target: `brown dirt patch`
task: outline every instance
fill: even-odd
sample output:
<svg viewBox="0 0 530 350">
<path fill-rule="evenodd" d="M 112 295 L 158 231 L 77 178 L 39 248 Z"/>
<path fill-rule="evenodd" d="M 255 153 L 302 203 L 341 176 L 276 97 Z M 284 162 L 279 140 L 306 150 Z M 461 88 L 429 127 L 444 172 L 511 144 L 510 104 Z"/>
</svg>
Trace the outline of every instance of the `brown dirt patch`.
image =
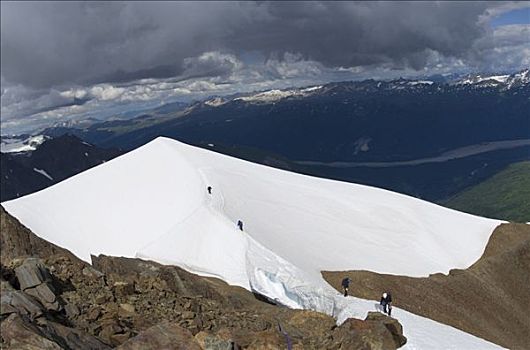
<svg viewBox="0 0 530 350">
<path fill-rule="evenodd" d="M 530 225 L 520 224 L 502 224 L 495 229 L 481 258 L 469 268 L 464 270 L 455 269 L 450 271 L 449 275 L 435 274 L 425 278 L 415 278 L 381 274 L 365 271 L 321 272 L 327 282 L 340 291 L 341 279 L 348 275 L 352 280 L 350 287 L 350 295 L 366 299 L 379 300 L 382 291 L 391 291 L 394 305 L 411 312 L 457 328 L 497 344 L 513 349 L 530 349 L 530 337 Z"/>
</svg>

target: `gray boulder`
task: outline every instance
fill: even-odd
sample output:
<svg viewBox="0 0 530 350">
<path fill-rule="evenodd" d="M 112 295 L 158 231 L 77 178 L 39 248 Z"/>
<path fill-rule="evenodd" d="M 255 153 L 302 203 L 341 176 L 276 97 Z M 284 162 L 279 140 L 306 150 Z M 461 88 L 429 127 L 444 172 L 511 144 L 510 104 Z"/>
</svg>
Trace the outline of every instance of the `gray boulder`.
<svg viewBox="0 0 530 350">
<path fill-rule="evenodd" d="M 334 329 L 333 334 L 334 341 L 341 344 L 341 348 L 350 349 L 391 350 L 398 349 L 406 343 L 406 338 L 403 336 L 401 324 L 395 319 L 389 317 L 378 312 L 369 312 L 364 321 L 351 318 L 347 320 L 340 326 Z"/>
<path fill-rule="evenodd" d="M 3 341 L 2 348 L 24 349 L 58 350 L 63 348 L 57 343 L 47 338 L 41 330 L 35 325 L 25 322 L 18 314 L 14 313 L 0 323 L 0 328 Z"/>
<path fill-rule="evenodd" d="M 17 313 L 13 313 L 0 323 L 1 332 L 3 341 L 2 348 L 11 349 L 40 349 L 44 350 L 67 349 L 92 350 L 107 350 L 111 348 L 95 337 L 78 330 L 41 318 L 37 323 L 29 321 Z"/>
<path fill-rule="evenodd" d="M 25 290 L 26 293 L 34 297 L 38 300 L 44 305 L 47 310 L 59 311 L 62 308 L 58 301 L 56 296 L 52 290 L 51 286 L 47 283 L 43 283 L 33 288 L 30 288 Z"/>
<path fill-rule="evenodd" d="M 51 277 L 41 259 L 35 258 L 26 258 L 20 267 L 15 268 L 15 273 L 20 285 L 20 289 L 24 291 L 26 289 L 35 287 L 43 283 L 51 282 Z"/>
<path fill-rule="evenodd" d="M 42 315 L 43 315 L 43 310 L 41 305 L 36 301 L 32 298 L 28 296 L 24 293 L 20 291 L 14 290 L 5 290 L 7 291 L 2 291 L 0 299 L 1 301 L 1 312 L 2 318 L 10 314 L 14 313 L 18 313 L 26 316 L 30 318 L 30 319 L 34 319 Z"/>
<path fill-rule="evenodd" d="M 15 268 L 15 274 L 20 285 L 21 290 L 37 299 L 47 310 L 59 311 L 61 306 L 53 288 L 51 275 L 41 259 L 35 258 L 26 258 L 20 267 Z"/>
</svg>

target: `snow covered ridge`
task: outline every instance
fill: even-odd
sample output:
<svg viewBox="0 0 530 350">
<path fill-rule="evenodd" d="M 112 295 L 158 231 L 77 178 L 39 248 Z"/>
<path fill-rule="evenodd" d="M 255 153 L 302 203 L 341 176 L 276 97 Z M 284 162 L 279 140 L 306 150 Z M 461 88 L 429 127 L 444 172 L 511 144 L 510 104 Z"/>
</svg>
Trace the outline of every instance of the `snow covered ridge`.
<svg viewBox="0 0 530 350">
<path fill-rule="evenodd" d="M 372 81 L 374 86 L 366 85 L 366 81 L 349 82 L 352 84 L 357 84 L 356 89 L 360 90 L 365 89 L 370 89 L 374 87 L 381 90 L 397 90 L 420 89 L 436 86 L 439 88 L 450 86 L 478 88 L 497 87 L 503 90 L 508 90 L 512 88 L 530 84 L 530 75 L 529 70 L 525 70 L 511 75 L 469 75 L 462 79 L 452 81 L 448 83 L 436 83 L 431 80 L 413 80 L 400 78 L 400 79 L 389 81 Z M 218 97 L 205 100 L 204 104 L 211 107 L 217 107 L 233 101 L 241 101 L 249 103 L 258 104 L 274 103 L 287 98 L 304 98 L 315 94 L 328 92 L 329 89 L 338 84 L 348 84 L 348 82 L 332 83 L 325 85 L 314 86 L 303 88 L 275 89 L 248 94 L 232 98 L 224 98 Z"/>
<path fill-rule="evenodd" d="M 507 75 L 489 76 L 482 76 L 478 75 L 476 76 L 467 78 L 463 80 L 458 82 L 460 84 L 472 84 L 479 83 L 481 82 L 490 80 L 495 81 L 501 83 L 505 83 L 508 79 L 511 76 Z"/>
<path fill-rule="evenodd" d="M 214 98 L 209 100 L 207 100 L 203 103 L 205 104 L 212 107 L 216 107 L 222 105 L 226 103 L 226 100 L 223 99 L 219 97 Z"/>
<path fill-rule="evenodd" d="M 455 85 L 473 85 L 485 87 L 501 87 L 507 90 L 517 86 L 526 85 L 530 83 L 530 70 L 527 69 L 520 72 L 514 74 L 508 75 L 509 74 L 501 75 L 471 75 L 467 77 L 456 82 Z"/>
<path fill-rule="evenodd" d="M 334 84 L 334 82 L 324 86 L 315 86 L 297 89 L 295 88 L 282 90 L 276 89 L 256 93 L 225 100 L 226 99 L 217 98 L 205 101 L 206 105 L 216 107 L 231 101 L 242 101 L 250 103 L 273 103 L 289 97 L 294 97 L 303 98 L 318 93 L 325 92 L 329 86 Z M 469 75 L 462 79 L 451 82 L 447 85 L 454 86 L 464 86 L 481 88 L 486 87 L 498 87 L 504 90 L 507 90 L 512 88 L 530 84 L 530 73 L 528 69 L 511 75 Z M 378 89 L 403 90 L 413 88 L 417 88 L 428 87 L 434 85 L 438 85 L 442 86 L 447 84 L 438 84 L 430 80 L 419 80 L 399 79 L 391 81 L 373 81 L 377 86 Z M 364 82 L 356 82 L 361 84 Z"/>
<path fill-rule="evenodd" d="M 238 97 L 233 100 L 239 100 L 247 102 L 252 102 L 256 103 L 263 102 L 267 103 L 270 102 L 274 102 L 285 98 L 294 96 L 299 97 L 304 97 L 309 95 L 317 91 L 323 87 L 321 86 L 315 86 L 301 89 L 278 90 L 276 89 L 262 92 L 246 96 Z"/>
<path fill-rule="evenodd" d="M 2 137 L 2 141 L 0 144 L 0 148 L 1 152 L 6 153 L 13 153 L 28 152 L 36 150 L 37 147 L 50 137 L 43 135 L 36 135 L 34 136 L 30 136 L 25 139 L 16 138 Z"/>
<path fill-rule="evenodd" d="M 407 83 L 410 85 L 431 85 L 435 82 L 432 81 L 426 80 L 421 80 L 417 81 L 411 81 Z"/>
<path fill-rule="evenodd" d="M 410 276 L 424 276 L 438 272 L 446 273 L 453 268 L 467 268 L 480 257 L 493 230 L 500 222 L 454 211 L 410 197 L 375 188 L 306 176 L 247 162 L 165 138 L 159 138 L 144 146 L 41 191 L 3 204 L 4 208 L 39 236 L 67 249 L 88 262 L 91 254 L 138 257 L 179 266 L 198 274 L 218 277 L 231 284 L 253 290 L 290 307 L 314 309 L 335 316 L 339 322 L 351 316 L 364 318 L 367 312 L 374 310 L 374 301 L 343 297 L 324 281 L 320 274 L 322 270 L 362 270 Z M 394 308 L 395 315 L 403 324 L 409 348 L 459 348 L 474 349 L 497 348 L 492 344 L 456 329 Z M 240 219 L 244 224 L 244 231 L 240 231 L 235 224 Z M 207 186 L 212 186 L 212 194 L 206 191 Z"/>
</svg>

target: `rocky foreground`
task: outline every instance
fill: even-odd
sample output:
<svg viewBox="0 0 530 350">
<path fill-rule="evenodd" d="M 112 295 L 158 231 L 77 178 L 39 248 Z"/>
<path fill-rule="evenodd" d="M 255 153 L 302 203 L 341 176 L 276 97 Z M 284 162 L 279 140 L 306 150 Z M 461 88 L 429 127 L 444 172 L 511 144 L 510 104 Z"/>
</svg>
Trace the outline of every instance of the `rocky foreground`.
<svg viewBox="0 0 530 350">
<path fill-rule="evenodd" d="M 370 313 L 365 320 L 350 319 L 338 327 L 332 317 L 316 312 L 290 309 L 270 304 L 263 299 L 241 288 L 230 286 L 219 280 L 195 275 L 173 266 L 165 266 L 143 260 L 101 256 L 92 258 L 92 266 L 79 260 L 68 251 L 40 239 L 1 208 L 1 349 L 270 349 L 395 349 L 406 343 L 399 321 L 377 313 Z"/>
</svg>

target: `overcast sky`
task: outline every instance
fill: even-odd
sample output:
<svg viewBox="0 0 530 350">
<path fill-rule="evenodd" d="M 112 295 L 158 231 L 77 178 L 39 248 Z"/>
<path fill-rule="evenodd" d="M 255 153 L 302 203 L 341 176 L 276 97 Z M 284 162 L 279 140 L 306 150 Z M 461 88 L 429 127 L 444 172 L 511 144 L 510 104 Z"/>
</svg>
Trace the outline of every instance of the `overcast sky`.
<svg viewBox="0 0 530 350">
<path fill-rule="evenodd" d="M 119 106 L 125 108 L 144 107 L 175 100 L 187 101 L 205 96 L 280 87 L 308 85 L 331 81 L 422 75 L 453 72 L 512 71 L 530 67 L 530 35 L 529 2 L 258 2 L 9 2 L 1 1 L 1 92 L 2 132 L 14 126 L 78 114 L 100 116 L 111 113 Z M 91 100 L 83 106 L 56 107 L 73 103 L 74 98 Z"/>
</svg>

